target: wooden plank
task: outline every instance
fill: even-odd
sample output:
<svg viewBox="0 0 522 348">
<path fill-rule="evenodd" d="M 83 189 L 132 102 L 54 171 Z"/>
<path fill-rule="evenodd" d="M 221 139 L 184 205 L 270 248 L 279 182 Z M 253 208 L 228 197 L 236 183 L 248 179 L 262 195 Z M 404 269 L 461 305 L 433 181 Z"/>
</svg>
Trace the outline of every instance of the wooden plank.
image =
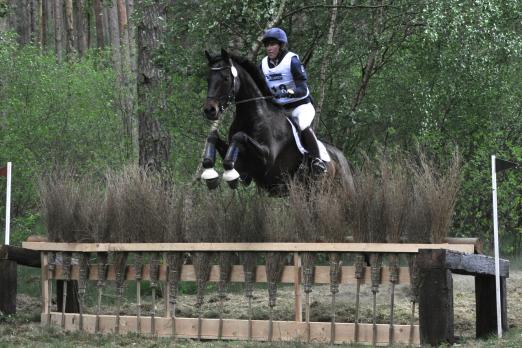
<svg viewBox="0 0 522 348">
<path fill-rule="evenodd" d="M 446 243 L 438 244 L 412 244 L 390 243 L 98 243 L 60 243 L 38 242 L 22 242 L 23 247 L 28 249 L 46 251 L 96 252 L 100 251 L 104 252 L 111 251 L 155 251 L 159 252 L 172 251 L 247 251 L 258 252 L 273 251 L 302 252 L 306 251 L 313 252 L 365 252 L 369 253 L 373 252 L 378 253 L 417 253 L 419 249 L 446 249 L 470 253 L 474 253 L 474 245 L 470 244 L 450 244 Z"/>
<path fill-rule="evenodd" d="M 483 245 L 479 238 L 464 238 L 450 237 L 446 237 L 444 242 L 451 244 L 473 244 L 475 248 L 475 253 L 482 254 L 483 254 Z"/>
<path fill-rule="evenodd" d="M 9 260 L 0 260 L 0 312 L 4 314 L 16 314 L 16 307 L 17 285 L 17 263 L 13 261 Z"/>
<path fill-rule="evenodd" d="M 306 341 L 306 323 L 289 321 L 273 321 L 273 341 Z M 248 320 L 224 319 L 222 339 L 248 340 Z M 198 330 L 198 318 L 176 318 L 176 332 L 178 338 L 197 338 Z M 311 343 L 330 343 L 330 322 L 311 322 Z M 202 318 L 201 324 L 201 339 L 218 339 L 219 320 Z M 336 323 L 336 343 L 349 343 L 353 341 L 354 323 Z M 268 320 L 252 320 L 252 339 L 256 341 L 266 341 L 268 336 Z M 156 317 L 155 321 L 157 337 L 170 337 L 172 330 L 172 322 L 170 318 Z M 120 316 L 120 334 L 125 334 L 136 331 L 137 320 L 135 316 Z M 410 325 L 394 325 L 394 337 L 396 343 L 405 344 L 409 342 Z M 109 334 L 114 333 L 116 316 L 112 315 L 100 315 L 100 329 L 102 333 Z M 372 324 L 362 323 L 359 326 L 359 343 L 372 343 Z M 389 324 L 377 324 L 377 344 L 382 345 L 388 344 Z M 70 331 L 78 331 L 79 315 L 67 313 L 65 317 L 65 330 Z M 94 333 L 96 316 L 91 314 L 84 314 L 84 331 Z M 150 332 L 150 317 L 142 316 L 141 321 L 142 332 Z M 52 323 L 57 326 L 61 324 L 61 313 L 54 312 L 50 315 Z M 414 325 L 413 343 L 419 346 L 419 325 Z M 44 320 L 44 313 L 41 318 Z"/>
<path fill-rule="evenodd" d="M 329 266 L 315 266 L 315 271 L 314 284 L 329 284 L 330 280 Z M 342 266 L 341 284 L 356 284 L 355 271 L 354 266 Z M 194 265 L 182 265 L 181 281 L 196 281 Z M 285 266 L 283 272 L 281 283 L 295 283 L 295 266 Z M 244 282 L 243 265 L 233 265 L 231 275 L 231 282 Z M 263 264 L 256 267 L 256 283 L 267 283 L 265 267 Z M 400 267 L 399 272 L 399 284 L 409 284 L 410 280 L 408 267 Z M 212 265 L 209 282 L 215 282 L 219 281 L 219 265 Z M 126 280 L 131 281 L 135 280 L 135 271 L 133 266 L 127 266 L 126 271 Z M 371 276 L 370 267 L 367 267 L 362 278 L 362 284 L 371 284 Z M 89 269 L 89 280 L 98 280 L 97 268 L 94 264 Z M 389 271 L 387 267 L 383 267 L 382 271 L 381 284 L 387 284 L 389 280 Z M 159 278 L 162 282 L 167 280 L 167 267 L 161 264 L 160 269 Z M 79 280 L 79 269 L 78 265 L 72 265 L 71 279 Z M 63 267 L 57 264 L 54 279 L 63 279 Z M 144 265 L 143 270 L 143 280 L 150 280 L 150 265 Z M 107 280 L 115 280 L 115 270 L 113 266 L 109 264 Z"/>
<path fill-rule="evenodd" d="M 7 245 L 2 245 L 0 248 L 0 259 L 15 261 L 17 264 L 31 267 L 40 268 L 41 266 L 41 261 L 40 256 L 38 251 Z"/>
<path fill-rule="evenodd" d="M 48 260 L 48 253 L 41 253 L 41 289 L 42 313 L 48 314 L 48 308 L 50 299 L 49 296 L 49 284 L 48 279 L 49 281 Z M 47 322 L 47 316 L 45 320 Z"/>
<path fill-rule="evenodd" d="M 467 254 L 448 250 L 444 252 L 445 267 L 449 269 L 454 273 L 468 275 L 495 275 L 495 261 L 494 257 L 476 254 Z M 501 258 L 499 263 L 500 267 L 500 277 L 509 277 L 509 261 Z"/>
</svg>

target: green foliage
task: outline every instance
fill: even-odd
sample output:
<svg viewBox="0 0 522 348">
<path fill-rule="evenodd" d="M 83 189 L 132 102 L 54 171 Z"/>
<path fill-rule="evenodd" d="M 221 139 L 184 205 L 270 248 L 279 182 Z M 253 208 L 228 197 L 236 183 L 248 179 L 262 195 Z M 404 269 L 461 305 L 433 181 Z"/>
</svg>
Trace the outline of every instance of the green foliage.
<svg viewBox="0 0 522 348">
<path fill-rule="evenodd" d="M 114 97 L 114 75 L 110 68 L 105 68 L 96 57 L 89 58 L 68 64 L 58 65 L 51 54 L 42 54 L 33 47 L 17 47 L 10 35 L 0 34 L 0 126 L 0 163 L 13 161 L 13 211 L 15 215 L 34 207 L 37 202 L 35 180 L 40 174 L 48 171 L 55 167 L 72 167 L 79 173 L 90 173 L 94 176 L 102 174 L 107 166 L 118 166 L 125 160 L 120 121 L 113 107 Z M 5 185 L 5 180 L 0 185 Z"/>
<path fill-rule="evenodd" d="M 3 18 L 7 16 L 9 12 L 9 6 L 7 0 L 0 0 L 0 18 Z"/>
<path fill-rule="evenodd" d="M 520 1 L 479 0 L 472 4 L 464 1 L 415 2 L 404 0 L 382 9 L 339 7 L 334 51 L 328 57 L 326 44 L 330 15 L 326 2 L 307 1 L 288 3 L 280 26 L 288 32 L 291 50 L 297 52 L 307 64 L 309 84 L 314 98 L 318 97 L 321 66 L 326 58 L 331 64 L 327 76 L 325 100 L 318 132 L 325 138 L 342 148 L 356 165 L 360 162 L 359 149 L 372 154 L 380 143 L 387 147 L 398 147 L 411 151 L 419 144 L 440 160 L 449 159 L 451 145 L 457 146 L 463 158 L 463 180 L 453 225 L 452 235 L 480 237 L 488 246 L 491 227 L 490 155 L 495 153 L 500 157 L 518 161 L 522 160 L 522 123 L 520 119 L 522 107 L 522 30 L 519 19 L 522 13 Z M 203 87 L 195 82 L 204 79 L 204 49 L 215 51 L 222 47 L 231 49 L 241 54 L 247 54 L 253 42 L 277 12 L 280 1 L 247 1 L 239 3 L 227 0 L 221 0 L 200 5 L 189 1 L 177 2 L 172 6 L 166 64 L 173 82 L 184 82 L 188 88 L 195 88 L 191 98 L 185 96 L 187 88 L 180 92 L 185 102 L 177 101 L 195 116 L 204 95 Z M 522 185 L 519 173 L 512 172 L 499 177 L 499 193 L 501 233 L 505 252 L 518 252 L 522 247 L 522 221 L 520 217 Z M 374 52 L 376 65 L 360 103 L 356 100 L 369 59 Z M 199 121 L 177 118 L 178 124 L 200 125 Z M 351 3 L 365 6 L 366 2 Z M 184 138 L 186 143 L 197 144 Z"/>
<path fill-rule="evenodd" d="M 325 96 L 318 133 L 321 137 L 341 147 L 357 168 L 361 165 L 360 149 L 372 155 L 381 143 L 386 148 L 401 148 L 409 152 L 419 144 L 440 160 L 448 159 L 452 145 L 457 146 L 463 158 L 463 179 L 452 231 L 453 236 L 478 236 L 488 245 L 491 232 L 490 155 L 494 153 L 503 158 L 522 162 L 522 27 L 520 23 L 522 8 L 520 1 L 478 0 L 471 3 L 462 0 L 421 2 L 410 0 L 396 1 L 376 9 L 367 1 L 340 2 L 333 48 L 327 46 L 331 1 L 287 2 L 280 25 L 287 32 L 291 50 L 298 53 L 306 65 L 310 90 L 318 103 L 322 64 L 331 63 L 326 73 Z M 91 54 L 85 59 L 62 65 L 55 64 L 52 55 L 42 55 L 30 47 L 18 48 L 12 37 L 0 33 L 0 162 L 11 160 L 15 163 L 14 196 L 15 214 L 20 214 L 35 205 L 34 180 L 38 172 L 59 164 L 74 165 L 81 172 L 101 173 L 104 166 L 118 166 L 127 159 L 117 107 L 113 72 L 107 57 Z M 281 2 L 276 0 L 246 1 L 221 0 L 202 2 L 184 1 L 165 2 L 168 7 L 166 20 L 168 35 L 153 59 L 165 70 L 166 108 L 160 123 L 172 136 L 171 166 L 177 181 L 190 181 L 195 172 L 210 124 L 202 116 L 201 107 L 206 96 L 206 61 L 203 53 L 205 49 L 215 52 L 222 47 L 243 55 L 248 54 L 256 39 L 278 12 Z M 522 248 L 522 182 L 519 172 L 508 172 L 499 176 L 500 230 L 504 252 L 520 252 Z M 224 136 L 231 118 L 229 112 L 219 131 Z M 254 59 L 258 62 L 263 53 L 262 47 Z M 368 70 L 371 75 L 365 86 L 364 77 Z M 130 16 L 135 20 L 141 16 L 139 12 Z"/>
</svg>

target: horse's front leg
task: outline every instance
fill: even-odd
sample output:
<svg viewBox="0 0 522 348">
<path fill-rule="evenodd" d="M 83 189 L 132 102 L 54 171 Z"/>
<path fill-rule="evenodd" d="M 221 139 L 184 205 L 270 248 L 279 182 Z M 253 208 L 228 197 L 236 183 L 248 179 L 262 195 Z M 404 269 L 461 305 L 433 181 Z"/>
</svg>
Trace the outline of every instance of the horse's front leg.
<svg viewBox="0 0 522 348">
<path fill-rule="evenodd" d="M 219 183 L 219 175 L 214 168 L 216 156 L 216 149 L 220 154 L 223 159 L 225 157 L 228 145 L 225 141 L 221 139 L 216 131 L 212 131 L 207 138 L 207 141 L 205 147 L 202 165 L 204 169 L 200 177 L 206 182 L 208 189 L 214 189 L 218 187 Z"/>
<path fill-rule="evenodd" d="M 261 144 L 243 132 L 238 132 L 232 136 L 231 142 L 224 159 L 223 164 L 225 171 L 223 178 L 232 188 L 236 188 L 239 180 L 240 175 L 235 168 L 235 166 L 240 151 L 247 152 L 250 156 L 257 157 L 262 163 L 264 167 L 268 161 L 269 154 L 269 150 L 267 146 Z"/>
</svg>

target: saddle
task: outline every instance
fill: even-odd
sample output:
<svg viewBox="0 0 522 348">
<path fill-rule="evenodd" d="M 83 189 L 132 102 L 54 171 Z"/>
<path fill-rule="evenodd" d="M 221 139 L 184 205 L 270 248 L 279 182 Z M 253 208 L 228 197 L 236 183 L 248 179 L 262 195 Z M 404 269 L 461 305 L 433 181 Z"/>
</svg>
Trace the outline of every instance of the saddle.
<svg viewBox="0 0 522 348">
<path fill-rule="evenodd" d="M 304 146 L 300 137 L 300 132 L 298 131 L 298 127 L 294 122 L 291 117 L 291 112 L 286 112 L 285 115 L 287 119 L 291 126 L 293 135 L 294 136 L 294 140 L 300 153 L 304 156 L 306 156 L 308 152 Z M 331 158 L 329 154 L 326 149 L 325 145 L 318 139 L 317 141 L 318 143 L 320 158 L 322 160 L 325 162 L 330 162 Z"/>
</svg>

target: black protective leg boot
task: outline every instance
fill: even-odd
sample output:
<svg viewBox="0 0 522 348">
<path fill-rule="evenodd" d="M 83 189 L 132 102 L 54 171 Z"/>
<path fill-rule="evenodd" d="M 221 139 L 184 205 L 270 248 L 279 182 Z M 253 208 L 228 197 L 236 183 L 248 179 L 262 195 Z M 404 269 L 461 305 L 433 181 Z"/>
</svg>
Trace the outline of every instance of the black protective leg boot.
<svg viewBox="0 0 522 348">
<path fill-rule="evenodd" d="M 301 132 L 301 136 L 305 147 L 309 153 L 311 159 L 311 163 L 312 171 L 314 175 L 318 175 L 326 173 L 327 168 L 324 162 L 320 159 L 319 148 L 316 137 L 313 130 L 309 126 Z"/>
</svg>

